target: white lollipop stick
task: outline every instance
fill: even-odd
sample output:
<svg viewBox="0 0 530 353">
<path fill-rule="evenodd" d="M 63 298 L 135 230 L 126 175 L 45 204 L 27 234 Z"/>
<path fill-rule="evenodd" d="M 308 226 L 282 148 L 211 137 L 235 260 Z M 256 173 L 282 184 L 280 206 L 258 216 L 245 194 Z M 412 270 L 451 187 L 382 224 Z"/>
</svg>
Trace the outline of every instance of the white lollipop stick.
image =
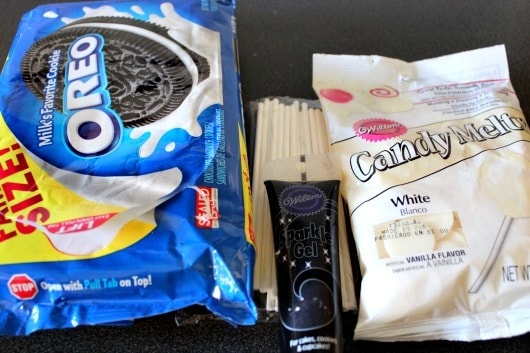
<svg viewBox="0 0 530 353">
<path fill-rule="evenodd" d="M 263 246 L 263 228 L 262 230 L 263 221 L 260 216 L 263 193 L 263 185 L 261 166 L 264 162 L 266 158 L 268 145 L 267 140 L 269 120 L 269 114 L 271 101 L 267 99 L 258 105 L 258 111 L 256 129 L 256 134 L 254 158 L 253 171 L 253 198 L 255 206 L 253 209 L 253 223 L 257 250 L 254 271 L 254 290 L 261 290 L 262 273 L 260 271 L 263 258 L 261 250 Z"/>
<path fill-rule="evenodd" d="M 309 114 L 308 107 L 307 103 L 301 103 L 301 110 L 300 117 L 301 125 L 302 145 L 301 149 L 303 154 L 311 154 L 313 151 L 311 141 L 311 133 L 309 123 Z"/>
<path fill-rule="evenodd" d="M 290 107 L 290 117 L 289 121 L 290 129 L 290 136 L 288 137 L 290 141 L 290 149 L 289 153 L 287 157 L 299 156 L 301 153 L 301 143 L 300 128 L 299 119 L 300 121 L 299 112 L 299 101 L 295 101 Z"/>
<path fill-rule="evenodd" d="M 329 152 L 329 146 L 328 139 L 327 128 L 322 111 L 318 109 L 314 109 L 315 116 L 318 124 L 318 138 L 319 150 L 323 153 Z"/>
<path fill-rule="evenodd" d="M 270 211 L 267 202 L 264 202 L 263 209 L 264 214 L 263 215 L 263 232 L 264 240 L 262 252 L 264 261 L 262 262 L 263 284 L 263 291 L 268 293 L 272 285 L 272 273 L 276 271 L 276 267 L 274 257 L 274 240 L 272 234 L 272 227 L 270 217 Z M 278 159 L 281 155 L 284 143 L 283 142 L 283 128 L 284 106 L 275 98 L 273 106 L 271 130 L 269 136 L 270 145 L 269 149 L 271 153 L 268 160 L 273 160 Z"/>
</svg>

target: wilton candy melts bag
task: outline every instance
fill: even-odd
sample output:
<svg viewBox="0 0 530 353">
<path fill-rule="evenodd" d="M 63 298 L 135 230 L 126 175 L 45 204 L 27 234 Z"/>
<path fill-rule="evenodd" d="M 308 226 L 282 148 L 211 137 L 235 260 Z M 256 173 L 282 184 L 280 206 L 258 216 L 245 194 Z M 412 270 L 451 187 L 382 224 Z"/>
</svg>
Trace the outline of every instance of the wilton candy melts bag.
<svg viewBox="0 0 530 353">
<path fill-rule="evenodd" d="M 313 85 L 324 110 L 333 151 L 341 153 L 343 177 L 342 192 L 347 201 L 362 275 L 358 318 L 354 338 L 385 341 L 442 339 L 469 341 L 521 335 L 530 329 L 530 130 L 511 84 L 504 45 L 500 45 L 411 63 L 385 57 L 314 54 Z"/>
<path fill-rule="evenodd" d="M 160 314 L 199 303 L 226 320 L 239 325 L 255 324 L 257 313 L 252 298 L 254 251 L 250 222 L 251 206 L 235 46 L 234 1 L 98 1 L 42 5 L 24 15 L 0 78 L 0 333 L 21 335 L 44 329 L 115 322 Z"/>
</svg>

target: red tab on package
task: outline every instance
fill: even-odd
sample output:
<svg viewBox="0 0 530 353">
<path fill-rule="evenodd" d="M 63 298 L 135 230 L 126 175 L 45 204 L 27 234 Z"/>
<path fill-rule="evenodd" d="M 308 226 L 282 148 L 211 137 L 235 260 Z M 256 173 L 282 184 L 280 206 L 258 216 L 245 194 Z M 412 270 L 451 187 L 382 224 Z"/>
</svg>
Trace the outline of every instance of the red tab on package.
<svg viewBox="0 0 530 353">
<path fill-rule="evenodd" d="M 216 188 L 206 187 L 198 187 L 196 197 L 196 220 L 195 224 L 197 228 L 219 228 L 219 220 L 218 222 L 220 216 L 218 208 L 218 191 Z"/>
</svg>

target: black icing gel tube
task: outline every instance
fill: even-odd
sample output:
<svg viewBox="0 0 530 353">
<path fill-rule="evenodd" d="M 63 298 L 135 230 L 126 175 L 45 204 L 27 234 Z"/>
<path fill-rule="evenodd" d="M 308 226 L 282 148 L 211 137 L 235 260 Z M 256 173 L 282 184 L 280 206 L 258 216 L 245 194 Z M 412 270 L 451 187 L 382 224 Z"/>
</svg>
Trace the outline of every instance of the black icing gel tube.
<svg viewBox="0 0 530 353">
<path fill-rule="evenodd" d="M 337 231 L 339 184 L 339 180 L 300 182 L 292 182 L 269 180 L 265 181 L 269 202 L 273 230 L 278 288 L 279 313 L 281 324 L 281 352 L 342 352 L 343 347 L 342 330 L 342 310 L 339 268 Z"/>
</svg>

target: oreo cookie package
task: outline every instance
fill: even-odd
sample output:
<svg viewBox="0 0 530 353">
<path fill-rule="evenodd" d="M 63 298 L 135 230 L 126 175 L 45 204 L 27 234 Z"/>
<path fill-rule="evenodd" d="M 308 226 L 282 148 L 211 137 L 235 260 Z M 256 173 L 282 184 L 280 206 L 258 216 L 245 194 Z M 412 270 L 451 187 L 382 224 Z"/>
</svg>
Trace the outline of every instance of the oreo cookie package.
<svg viewBox="0 0 530 353">
<path fill-rule="evenodd" d="M 37 330 L 109 323 L 164 313 L 199 303 L 224 319 L 238 325 L 254 324 L 257 316 L 252 296 L 254 249 L 250 219 L 251 210 L 250 191 L 235 46 L 234 1 L 149 1 L 96 1 L 42 5 L 24 15 L 0 77 L 0 334 L 26 335 Z"/>
</svg>

